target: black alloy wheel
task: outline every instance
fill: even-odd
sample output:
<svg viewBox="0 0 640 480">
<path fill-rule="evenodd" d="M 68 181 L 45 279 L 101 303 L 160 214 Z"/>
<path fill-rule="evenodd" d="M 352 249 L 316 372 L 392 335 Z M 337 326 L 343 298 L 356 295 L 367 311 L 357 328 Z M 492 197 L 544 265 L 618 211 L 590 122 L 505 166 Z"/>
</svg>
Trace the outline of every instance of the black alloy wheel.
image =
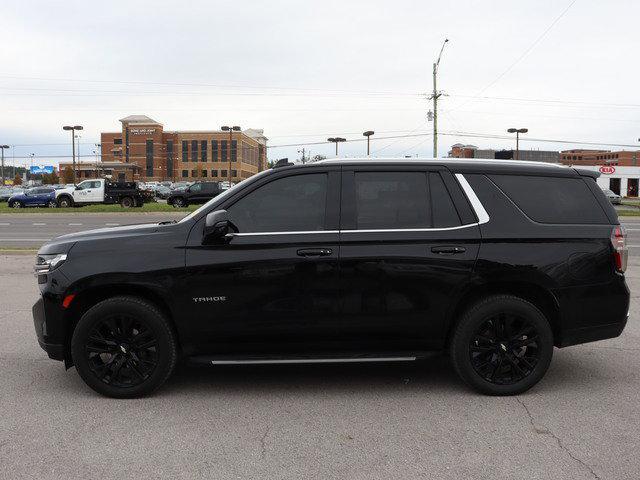
<svg viewBox="0 0 640 480">
<path fill-rule="evenodd" d="M 540 359 L 541 352 L 539 343 L 540 338 L 535 326 L 528 319 L 505 313 L 500 313 L 486 320 L 476 331 L 472 337 L 469 346 L 470 361 L 475 371 L 486 381 L 500 385 L 508 385 L 516 383 L 532 373 Z"/>
<path fill-rule="evenodd" d="M 173 201 L 172 203 L 175 208 L 179 208 L 186 207 L 187 205 L 185 200 L 181 197 L 176 197 Z"/>
<path fill-rule="evenodd" d="M 104 318 L 95 324 L 85 344 L 85 354 L 90 369 L 97 378 L 108 385 L 119 387 L 129 387 L 138 385 L 148 379 L 158 364 L 158 340 L 151 329 L 138 320 L 126 314 L 122 314 Z"/>
<path fill-rule="evenodd" d="M 455 327 L 450 344 L 450 353 L 453 365 L 459 376 L 469 385 L 480 392 L 491 395 L 512 395 L 522 393 L 534 385 L 544 376 L 552 359 L 554 343 L 553 334 L 548 320 L 536 306 L 521 298 L 510 295 L 494 295 L 482 299 L 466 310 Z"/>
<path fill-rule="evenodd" d="M 103 300 L 88 310 L 80 319 L 73 333 L 71 344 L 72 360 L 78 372 L 87 385 L 99 393 L 116 398 L 130 398 L 143 396 L 152 392 L 163 384 L 173 372 L 177 359 L 177 342 L 172 326 L 163 313 L 153 304 L 141 298 L 126 296 L 121 296 Z"/>
<path fill-rule="evenodd" d="M 121 199 L 121 206 L 124 208 L 130 208 L 134 206 L 134 202 L 132 198 L 130 197 L 125 197 Z"/>
</svg>

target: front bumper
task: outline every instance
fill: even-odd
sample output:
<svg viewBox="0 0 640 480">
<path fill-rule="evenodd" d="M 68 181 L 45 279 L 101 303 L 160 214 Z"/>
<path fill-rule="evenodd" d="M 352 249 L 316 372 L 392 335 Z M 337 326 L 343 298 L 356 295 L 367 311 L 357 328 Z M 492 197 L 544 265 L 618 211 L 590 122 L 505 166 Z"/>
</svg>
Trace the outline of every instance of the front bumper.
<svg viewBox="0 0 640 480">
<path fill-rule="evenodd" d="M 47 330 L 47 322 L 45 310 L 45 305 L 43 297 L 41 296 L 32 308 L 32 313 L 34 322 L 34 326 L 40 347 L 48 354 L 49 358 L 57 360 L 64 360 L 64 344 L 51 337 L 51 336 Z"/>
</svg>

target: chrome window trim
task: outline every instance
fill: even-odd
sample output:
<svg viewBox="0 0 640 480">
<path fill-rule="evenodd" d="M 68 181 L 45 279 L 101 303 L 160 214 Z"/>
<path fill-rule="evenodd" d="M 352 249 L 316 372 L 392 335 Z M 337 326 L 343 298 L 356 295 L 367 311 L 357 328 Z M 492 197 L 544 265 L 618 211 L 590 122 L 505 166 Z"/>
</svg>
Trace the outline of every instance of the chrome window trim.
<svg viewBox="0 0 640 480">
<path fill-rule="evenodd" d="M 466 179 L 463 174 L 457 173 L 455 175 L 463 190 L 465 194 L 469 200 L 475 212 L 478 219 L 478 225 L 486 223 L 490 220 L 490 217 L 474 191 Z"/>
<path fill-rule="evenodd" d="M 433 232 L 442 231 L 457 230 L 476 226 L 479 224 L 476 222 L 474 223 L 451 227 L 418 228 L 396 229 L 371 229 L 341 230 L 340 233 L 365 233 L 408 232 Z"/>
<path fill-rule="evenodd" d="M 316 230 L 314 231 L 287 231 L 265 232 L 254 232 L 236 233 L 232 233 L 226 234 L 229 236 L 248 236 L 271 235 L 293 235 L 324 234 L 333 234 L 340 233 L 339 230 Z"/>
</svg>

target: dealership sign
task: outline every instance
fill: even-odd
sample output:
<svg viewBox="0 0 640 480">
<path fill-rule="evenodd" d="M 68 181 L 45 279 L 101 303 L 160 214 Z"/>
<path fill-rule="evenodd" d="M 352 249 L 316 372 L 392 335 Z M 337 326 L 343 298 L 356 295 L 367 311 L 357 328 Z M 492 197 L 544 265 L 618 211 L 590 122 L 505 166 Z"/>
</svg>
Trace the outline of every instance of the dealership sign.
<svg viewBox="0 0 640 480">
<path fill-rule="evenodd" d="M 30 168 L 30 172 L 32 175 L 47 174 L 51 174 L 55 171 L 53 166 L 31 166 Z"/>
<path fill-rule="evenodd" d="M 152 134 L 155 132 L 155 128 L 129 128 L 131 129 L 129 131 L 133 134 L 138 134 L 145 135 Z"/>
<path fill-rule="evenodd" d="M 613 166 L 602 166 L 599 168 L 599 172 L 603 174 L 611 174 L 615 173 L 615 167 Z"/>
</svg>

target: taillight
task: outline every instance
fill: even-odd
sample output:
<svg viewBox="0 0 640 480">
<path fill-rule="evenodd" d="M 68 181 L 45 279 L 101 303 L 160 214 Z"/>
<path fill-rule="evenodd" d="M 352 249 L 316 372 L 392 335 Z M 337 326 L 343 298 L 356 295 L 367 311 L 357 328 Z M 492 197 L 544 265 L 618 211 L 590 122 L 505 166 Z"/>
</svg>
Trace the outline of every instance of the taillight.
<svg viewBox="0 0 640 480">
<path fill-rule="evenodd" d="M 627 265 L 628 251 L 626 243 L 626 231 L 623 226 L 619 225 L 614 227 L 611 236 L 611 242 L 613 249 L 614 260 L 617 271 L 621 273 L 625 272 Z"/>
</svg>

